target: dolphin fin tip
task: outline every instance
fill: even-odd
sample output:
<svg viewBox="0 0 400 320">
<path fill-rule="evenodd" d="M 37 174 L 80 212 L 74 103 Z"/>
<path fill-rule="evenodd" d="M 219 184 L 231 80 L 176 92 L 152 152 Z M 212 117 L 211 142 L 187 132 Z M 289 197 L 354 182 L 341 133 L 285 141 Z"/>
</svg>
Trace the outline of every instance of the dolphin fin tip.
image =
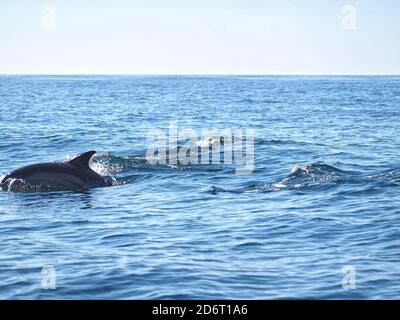
<svg viewBox="0 0 400 320">
<path fill-rule="evenodd" d="M 89 167 L 89 162 L 90 160 L 96 152 L 97 151 L 91 150 L 93 151 L 89 151 L 82 154 L 73 159 L 74 160 L 69 161 L 70 164 L 83 167 Z"/>
</svg>

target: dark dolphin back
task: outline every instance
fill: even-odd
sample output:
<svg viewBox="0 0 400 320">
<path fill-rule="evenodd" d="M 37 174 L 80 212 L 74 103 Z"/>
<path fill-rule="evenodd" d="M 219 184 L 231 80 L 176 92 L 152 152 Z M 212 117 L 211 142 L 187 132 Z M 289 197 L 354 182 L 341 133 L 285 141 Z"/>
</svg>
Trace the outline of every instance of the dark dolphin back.
<svg viewBox="0 0 400 320">
<path fill-rule="evenodd" d="M 89 151 L 82 154 L 70 161 L 68 163 L 80 170 L 82 170 L 86 172 L 86 177 L 87 175 L 89 185 L 92 186 L 102 186 L 102 187 L 111 185 L 110 182 L 105 180 L 105 179 L 90 168 L 89 163 L 90 160 L 96 152 L 97 151 Z"/>
<path fill-rule="evenodd" d="M 13 187 L 20 179 L 22 184 L 33 186 L 40 185 L 45 185 L 51 187 L 63 188 L 66 187 L 69 189 L 89 189 L 93 187 L 102 187 L 111 186 L 112 184 L 103 177 L 92 170 L 89 166 L 89 161 L 96 152 L 94 151 L 89 151 L 66 163 L 41 163 L 28 166 L 15 170 L 5 177 L 0 183 L 0 187 L 4 190 L 8 190 L 11 182 Z M 12 179 L 17 179 L 16 181 L 12 181 Z M 19 188 L 16 184 L 16 190 Z"/>
</svg>

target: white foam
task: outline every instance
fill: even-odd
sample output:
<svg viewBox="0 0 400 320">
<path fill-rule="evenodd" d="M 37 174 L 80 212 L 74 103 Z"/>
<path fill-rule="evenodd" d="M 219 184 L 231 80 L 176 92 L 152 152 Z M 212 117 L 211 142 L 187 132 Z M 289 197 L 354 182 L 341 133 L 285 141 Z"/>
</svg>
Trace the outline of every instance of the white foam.
<svg viewBox="0 0 400 320">
<path fill-rule="evenodd" d="M 299 165 L 295 165 L 291 168 L 291 172 L 292 174 L 297 172 L 300 171 L 306 173 L 307 175 L 314 176 L 315 174 L 311 171 L 309 166 L 305 164 L 297 164 Z"/>
<path fill-rule="evenodd" d="M 292 166 L 291 171 L 291 173 L 294 173 L 298 171 L 307 171 L 307 165 L 303 164 L 300 164 Z"/>
<path fill-rule="evenodd" d="M 223 139 L 223 144 L 226 145 L 236 141 L 242 142 L 240 138 L 233 136 L 233 140 L 231 136 L 220 135 L 222 136 L 216 135 L 218 136 L 210 136 L 198 141 L 194 142 L 195 146 L 204 148 L 205 147 L 215 146 L 221 144 L 221 140 Z"/>
<path fill-rule="evenodd" d="M 203 148 L 213 146 L 220 143 L 220 137 L 210 137 L 208 138 L 194 142 L 195 146 Z"/>
<path fill-rule="evenodd" d="M 273 188 L 278 189 L 280 189 L 287 188 L 287 184 L 286 186 L 283 182 L 279 182 L 274 184 L 273 183 Z"/>
<path fill-rule="evenodd" d="M 10 178 L 12 179 L 7 179 L 6 184 L 7 182 L 7 190 L 8 192 L 12 191 L 12 189 L 13 185 L 17 182 L 19 182 L 23 183 L 24 181 L 22 179 Z"/>
<path fill-rule="evenodd" d="M 122 170 L 122 166 L 105 164 L 101 161 L 94 158 L 92 158 L 89 163 L 89 167 L 94 171 L 101 176 L 106 177 L 110 177 L 112 180 L 113 184 L 118 184 L 117 180 L 116 179 L 112 174 L 113 173 L 118 172 Z M 73 155 L 69 155 L 65 158 L 64 162 L 68 162 L 74 159 L 79 155 L 75 154 L 77 155 L 71 154 Z"/>
<path fill-rule="evenodd" d="M 96 160 L 92 160 L 89 164 L 90 168 L 98 174 L 104 177 L 109 177 L 112 179 L 112 183 L 115 185 L 119 184 L 118 183 L 117 179 L 112 175 L 112 172 L 117 172 L 121 170 L 123 168 L 120 166 L 116 166 L 118 165 L 112 166 L 108 165 Z"/>
</svg>

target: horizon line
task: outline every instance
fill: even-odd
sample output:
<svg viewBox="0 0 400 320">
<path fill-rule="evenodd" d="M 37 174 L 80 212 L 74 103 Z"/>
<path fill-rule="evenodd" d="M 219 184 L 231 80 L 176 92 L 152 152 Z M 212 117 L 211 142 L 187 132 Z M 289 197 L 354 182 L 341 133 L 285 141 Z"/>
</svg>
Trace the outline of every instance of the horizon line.
<svg viewBox="0 0 400 320">
<path fill-rule="evenodd" d="M 1 73 L 0 71 L 0 76 L 211 76 L 251 76 L 255 77 L 280 76 L 400 76 L 400 74 L 377 74 L 349 74 L 345 73 L 343 74 L 323 74 L 325 73 L 317 74 L 302 74 L 298 73 L 290 74 L 264 74 L 230 73 L 225 74 L 223 73 L 209 73 L 211 74 L 206 73 L 202 74 L 203 73 Z"/>
</svg>

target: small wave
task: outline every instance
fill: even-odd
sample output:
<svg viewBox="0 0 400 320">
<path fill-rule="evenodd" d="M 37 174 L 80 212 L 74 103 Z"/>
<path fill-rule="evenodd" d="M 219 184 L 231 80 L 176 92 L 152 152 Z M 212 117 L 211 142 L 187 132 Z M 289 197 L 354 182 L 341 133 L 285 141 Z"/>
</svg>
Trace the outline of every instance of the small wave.
<svg viewBox="0 0 400 320">
<path fill-rule="evenodd" d="M 255 139 L 255 145 L 260 146 L 267 145 L 265 146 L 274 145 L 286 145 L 291 146 L 289 145 L 300 146 L 305 146 L 309 144 L 308 142 L 304 141 L 299 141 L 287 139 L 274 138 L 268 139 L 262 138 L 259 138 Z"/>
<path fill-rule="evenodd" d="M 195 142 L 194 143 L 195 146 L 203 148 L 215 146 L 218 144 L 220 144 L 221 138 L 219 137 L 211 137 L 201 140 L 199 140 Z"/>
<path fill-rule="evenodd" d="M 211 186 L 208 191 L 209 192 L 213 194 L 216 194 L 222 192 L 232 192 L 234 191 L 229 191 L 222 188 L 217 187 L 215 186 Z"/>
<path fill-rule="evenodd" d="M 343 179 L 345 172 L 335 167 L 326 164 L 320 163 L 310 164 L 312 165 L 303 164 L 299 164 L 292 167 L 290 175 L 272 185 L 272 190 L 274 191 L 288 188 L 293 189 L 300 189 L 319 186 L 321 185 L 336 184 L 339 180 Z"/>
<path fill-rule="evenodd" d="M 223 189 L 215 186 L 211 186 L 208 191 L 211 193 L 216 194 L 220 192 L 237 192 L 241 193 L 248 192 L 246 193 L 255 192 L 271 192 L 285 190 L 303 189 L 330 185 L 334 185 L 343 180 L 346 172 L 335 167 L 321 163 L 316 163 L 310 165 L 304 164 L 300 164 L 293 166 L 289 175 L 279 181 L 271 183 L 252 183 L 242 188 L 234 190 Z"/>
<path fill-rule="evenodd" d="M 305 164 L 301 164 L 295 165 L 291 168 L 291 175 L 287 178 L 295 178 L 299 177 L 304 176 L 311 178 L 320 179 L 328 179 L 337 177 L 345 172 L 337 168 L 326 164 L 320 163 L 317 163 L 309 165 Z"/>
<path fill-rule="evenodd" d="M 265 245 L 261 242 L 255 241 L 247 241 L 242 243 L 241 243 L 234 246 L 234 248 L 240 249 L 244 249 L 257 247 Z"/>
<path fill-rule="evenodd" d="M 366 179 L 372 181 L 376 181 L 384 183 L 394 184 L 396 185 L 400 185 L 400 171 L 393 170 L 390 170 L 386 171 L 377 175 L 371 175 L 366 177 Z"/>
<path fill-rule="evenodd" d="M 242 140 L 232 135 L 213 135 L 206 137 L 197 141 L 193 142 L 193 146 L 197 147 L 206 148 L 210 148 L 217 147 L 221 145 L 227 145 L 237 142 L 235 141 L 241 142 Z"/>
<path fill-rule="evenodd" d="M 278 181 L 270 183 L 254 182 L 238 189 L 226 189 L 215 186 L 211 186 L 208 191 L 213 194 L 224 192 L 243 193 L 262 192 L 271 192 L 285 190 L 301 190 L 317 188 L 327 188 L 346 183 L 368 184 L 374 182 L 396 185 L 400 185 L 400 170 L 388 170 L 379 174 L 366 176 L 355 172 L 348 172 L 327 164 L 321 163 L 315 163 L 313 164 L 298 164 L 293 166 L 289 175 Z"/>
<path fill-rule="evenodd" d="M 171 158 L 167 155 L 167 159 L 160 158 L 158 163 L 149 162 L 144 155 L 121 156 L 117 156 L 110 153 L 100 152 L 94 156 L 90 162 L 90 166 L 94 171 L 112 182 L 113 185 L 118 185 L 130 183 L 136 180 L 142 176 L 148 177 L 149 174 L 155 174 L 170 173 L 174 171 L 205 172 L 218 172 L 225 169 L 221 165 L 215 164 L 182 164 L 178 161 L 175 163 L 170 163 Z M 66 161 L 75 157 L 73 156 L 69 156 Z"/>
</svg>

